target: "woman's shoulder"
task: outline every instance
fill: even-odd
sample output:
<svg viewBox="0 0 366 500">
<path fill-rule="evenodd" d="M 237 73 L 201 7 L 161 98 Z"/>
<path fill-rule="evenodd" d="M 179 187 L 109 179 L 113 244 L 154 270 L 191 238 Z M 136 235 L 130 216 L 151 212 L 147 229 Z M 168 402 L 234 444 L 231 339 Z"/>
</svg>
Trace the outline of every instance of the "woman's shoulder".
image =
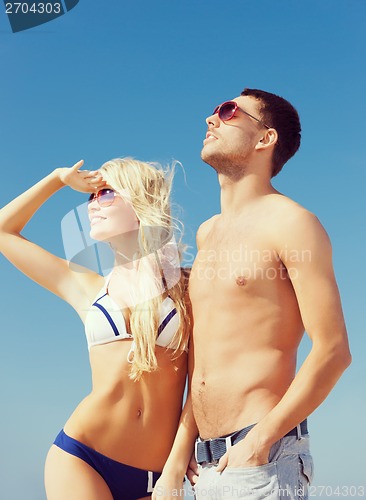
<svg viewBox="0 0 366 500">
<path fill-rule="evenodd" d="M 77 283 L 77 287 L 79 291 L 79 296 L 76 305 L 75 309 L 83 309 L 91 304 L 95 297 L 101 289 L 105 284 L 107 278 L 95 272 L 81 266 L 75 266 L 73 265 L 71 270 L 74 276 L 74 280 L 73 281 Z M 74 292 L 70 290 L 70 294 Z"/>
</svg>

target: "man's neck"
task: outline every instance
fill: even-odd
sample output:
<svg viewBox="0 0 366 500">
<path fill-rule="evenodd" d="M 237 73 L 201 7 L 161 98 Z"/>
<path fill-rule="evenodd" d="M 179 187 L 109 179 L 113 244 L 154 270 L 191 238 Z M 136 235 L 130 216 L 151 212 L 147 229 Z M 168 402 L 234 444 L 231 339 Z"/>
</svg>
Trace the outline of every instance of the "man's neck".
<svg viewBox="0 0 366 500">
<path fill-rule="evenodd" d="M 218 177 L 221 188 L 221 210 L 222 214 L 231 215 L 239 214 L 245 207 L 254 202 L 263 196 L 277 192 L 271 184 L 270 179 L 253 173 L 250 173 L 245 175 L 239 180 L 234 181 L 221 173 Z"/>
</svg>

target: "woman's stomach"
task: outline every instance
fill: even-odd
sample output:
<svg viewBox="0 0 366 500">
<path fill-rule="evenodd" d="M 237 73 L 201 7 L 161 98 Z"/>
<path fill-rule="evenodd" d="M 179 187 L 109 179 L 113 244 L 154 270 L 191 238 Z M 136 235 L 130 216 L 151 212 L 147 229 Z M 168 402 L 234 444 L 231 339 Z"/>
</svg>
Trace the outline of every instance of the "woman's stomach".
<svg viewBox="0 0 366 500">
<path fill-rule="evenodd" d="M 162 469 L 173 443 L 181 412 L 186 373 L 186 354 L 173 361 L 170 358 L 170 353 L 166 349 L 157 348 L 158 368 L 156 372 L 145 374 L 140 381 L 134 381 L 129 378 L 130 365 L 127 361 L 127 354 L 129 350 L 129 342 L 120 341 L 92 348 L 90 354 L 93 383 L 93 390 L 77 407 L 63 428 L 67 434 L 108 457 L 123 463 L 140 468 L 158 471 Z"/>
</svg>

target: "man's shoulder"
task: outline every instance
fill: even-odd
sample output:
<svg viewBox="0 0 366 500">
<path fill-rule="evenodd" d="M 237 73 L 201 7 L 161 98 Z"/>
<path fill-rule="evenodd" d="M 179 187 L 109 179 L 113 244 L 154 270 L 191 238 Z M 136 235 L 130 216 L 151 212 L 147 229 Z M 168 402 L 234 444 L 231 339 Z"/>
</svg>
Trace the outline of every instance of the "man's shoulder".
<svg viewBox="0 0 366 500">
<path fill-rule="evenodd" d="M 302 245 L 306 242 L 307 245 L 318 242 L 329 242 L 329 238 L 323 226 L 318 218 L 315 214 L 292 199 L 282 195 L 276 200 L 275 200 L 270 212 L 271 214 L 268 226 L 273 237 L 273 241 L 280 247 L 284 244 L 289 246 L 294 245 Z"/>
<path fill-rule="evenodd" d="M 271 199 L 268 200 L 268 204 L 273 218 L 283 225 L 284 224 L 290 224 L 288 225 L 296 224 L 302 222 L 304 223 L 318 220 L 315 214 L 294 200 L 284 195 L 280 194 L 275 194 L 277 195 L 272 195 Z"/>
<path fill-rule="evenodd" d="M 196 237 L 197 243 L 198 248 L 203 241 L 211 230 L 213 226 L 214 222 L 218 215 L 214 215 L 214 216 L 207 220 L 202 223 L 201 224 L 198 229 Z"/>
<path fill-rule="evenodd" d="M 199 244 L 200 241 L 204 240 L 207 235 L 211 230 L 215 221 L 219 216 L 219 214 L 216 214 L 209 219 L 203 222 L 199 227 L 197 233 L 197 243 Z"/>
</svg>

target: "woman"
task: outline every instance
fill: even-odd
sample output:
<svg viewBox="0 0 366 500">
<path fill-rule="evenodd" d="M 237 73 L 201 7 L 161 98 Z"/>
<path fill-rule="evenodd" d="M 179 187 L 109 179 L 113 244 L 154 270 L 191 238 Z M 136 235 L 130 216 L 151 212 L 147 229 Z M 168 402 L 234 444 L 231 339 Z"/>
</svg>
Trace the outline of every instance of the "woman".
<svg viewBox="0 0 366 500">
<path fill-rule="evenodd" d="M 189 402 L 183 412 L 175 449 L 179 451 L 179 458 L 172 452 L 161 476 L 175 437 L 181 415 L 182 399 L 187 370 L 188 318 L 185 298 L 186 278 L 171 279 L 168 290 L 167 275 L 161 271 L 169 266 L 173 275 L 176 270 L 171 256 L 174 252 L 171 236 L 175 224 L 170 212 L 169 200 L 172 178 L 152 165 L 127 158 L 108 161 L 97 171 L 80 170 L 83 160 L 68 168 L 58 168 L 1 210 L 0 215 L 1 252 L 17 267 L 32 279 L 68 302 L 77 312 L 84 323 L 89 350 L 93 384 L 91 393 L 78 405 L 51 447 L 45 464 L 45 484 L 48 500 L 119 500 L 148 499 L 158 478 L 162 490 L 161 498 L 170 498 L 163 488 L 182 484 L 194 437 Z M 51 195 L 64 186 L 89 193 L 88 212 L 91 227 L 90 236 L 96 240 L 108 242 L 114 253 L 114 266 L 107 278 L 88 270 L 75 267 L 22 237 L 20 232 L 37 210 Z M 190 445 L 179 446 L 182 441 Z"/>
</svg>

